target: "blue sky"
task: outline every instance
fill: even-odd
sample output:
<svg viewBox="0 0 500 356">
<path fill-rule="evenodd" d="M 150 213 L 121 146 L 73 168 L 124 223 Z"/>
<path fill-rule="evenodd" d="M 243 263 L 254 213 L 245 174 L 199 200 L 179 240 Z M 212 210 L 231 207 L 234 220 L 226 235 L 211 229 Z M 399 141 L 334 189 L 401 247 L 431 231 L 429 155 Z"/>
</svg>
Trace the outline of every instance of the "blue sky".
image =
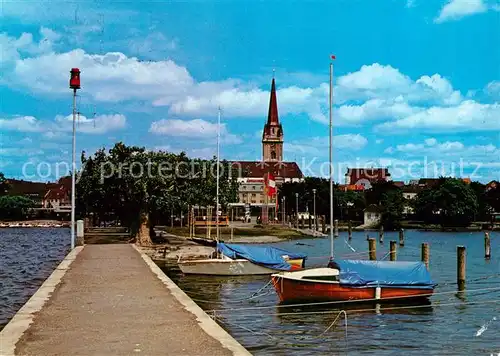
<svg viewBox="0 0 500 356">
<path fill-rule="evenodd" d="M 216 118 L 218 105 L 222 108 L 222 138 L 221 154 L 224 159 L 261 159 L 261 131 L 267 115 L 270 84 L 274 68 L 277 83 L 279 111 L 285 134 L 285 159 L 297 161 L 306 175 L 326 176 L 328 156 L 328 78 L 329 54 L 335 54 L 334 157 L 337 182 L 348 167 L 388 166 L 396 180 L 445 175 L 466 176 L 484 182 L 500 178 L 500 2 L 488 0 L 272 1 L 228 1 L 84 2 L 41 1 L 3 2 L 0 11 L 0 133 L 0 168 L 7 176 L 45 180 L 55 178 L 71 158 L 71 92 L 68 85 L 70 67 L 79 67 L 82 72 L 82 88 L 79 92 L 78 105 L 81 114 L 78 126 L 77 150 L 92 153 L 99 147 L 110 147 L 118 140 L 152 149 L 183 150 L 193 157 L 210 157 L 216 153 Z"/>
</svg>

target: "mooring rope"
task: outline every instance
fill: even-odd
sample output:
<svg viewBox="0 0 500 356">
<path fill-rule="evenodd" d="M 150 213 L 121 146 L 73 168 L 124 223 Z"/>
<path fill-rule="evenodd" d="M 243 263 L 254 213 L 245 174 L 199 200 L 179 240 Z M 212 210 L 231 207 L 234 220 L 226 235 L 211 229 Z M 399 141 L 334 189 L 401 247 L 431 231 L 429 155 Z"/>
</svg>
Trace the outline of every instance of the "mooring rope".
<svg viewBox="0 0 500 356">
<path fill-rule="evenodd" d="M 308 306 L 329 305 L 350 303 L 371 302 L 377 301 L 376 302 L 398 299 L 415 298 L 415 296 L 400 296 L 396 297 L 388 297 L 380 299 L 373 298 L 352 300 L 338 301 L 315 302 L 311 303 L 287 304 L 283 305 L 261 306 L 250 307 L 236 308 L 223 308 L 216 310 L 219 312 L 229 311 L 233 312 L 241 310 L 254 310 L 261 309 L 284 308 L 288 308 Z M 452 290 L 454 291 L 448 291 L 425 294 L 420 295 L 420 297 L 442 295 L 456 293 L 472 293 L 476 292 L 489 291 L 500 290 L 500 287 L 492 287 L 490 288 L 484 288 L 468 290 L 460 291 Z M 211 301 L 203 301 L 209 303 Z"/>
</svg>

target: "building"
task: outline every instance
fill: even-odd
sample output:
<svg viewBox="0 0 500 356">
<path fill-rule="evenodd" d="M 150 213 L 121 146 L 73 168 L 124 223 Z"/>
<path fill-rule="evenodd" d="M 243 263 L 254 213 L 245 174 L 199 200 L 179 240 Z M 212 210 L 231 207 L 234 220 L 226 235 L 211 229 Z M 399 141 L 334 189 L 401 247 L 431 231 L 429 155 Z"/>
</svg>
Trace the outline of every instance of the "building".
<svg viewBox="0 0 500 356">
<path fill-rule="evenodd" d="M 239 202 L 229 205 L 233 207 L 245 208 L 247 213 L 251 207 L 261 207 L 267 205 L 270 207 L 276 207 L 276 202 L 275 198 L 266 198 L 264 191 L 264 177 L 270 172 L 274 177 L 278 187 L 286 182 L 301 182 L 304 178 L 303 174 L 296 162 L 287 162 L 283 160 L 284 131 L 279 119 L 277 100 L 275 78 L 272 79 L 269 105 L 268 116 L 263 129 L 262 138 L 262 161 L 233 161 L 231 166 L 238 171 L 238 177 L 239 189 L 238 194 Z"/>
<path fill-rule="evenodd" d="M 368 206 L 364 211 L 364 226 L 367 227 L 377 225 L 380 223 L 382 215 L 380 206 L 371 204 L 373 205 Z"/>
<path fill-rule="evenodd" d="M 389 181 L 391 176 L 387 168 L 348 168 L 345 175 L 346 179 L 346 185 L 360 185 L 364 187 L 364 189 L 370 189 L 373 183 L 381 181 Z"/>
</svg>

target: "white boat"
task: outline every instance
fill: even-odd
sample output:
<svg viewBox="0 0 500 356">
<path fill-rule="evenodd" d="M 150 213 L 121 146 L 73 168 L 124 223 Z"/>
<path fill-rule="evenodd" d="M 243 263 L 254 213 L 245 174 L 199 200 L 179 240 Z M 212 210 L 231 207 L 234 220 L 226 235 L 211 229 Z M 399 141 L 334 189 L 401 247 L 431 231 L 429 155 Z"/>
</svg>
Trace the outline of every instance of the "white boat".
<svg viewBox="0 0 500 356">
<path fill-rule="evenodd" d="M 283 271 L 294 271 L 303 269 L 305 264 L 306 255 L 301 253 L 292 253 L 275 247 L 217 243 L 217 249 L 218 257 L 214 258 L 198 259 L 181 261 L 180 257 L 178 261 L 178 266 L 184 274 L 220 275 L 225 276 L 252 275 L 268 275 Z"/>
<path fill-rule="evenodd" d="M 276 272 L 276 270 L 261 266 L 253 263 L 245 259 L 236 259 L 234 260 L 226 257 L 224 258 L 220 258 L 197 260 L 187 260 L 179 262 L 178 265 L 181 270 L 184 274 L 217 275 L 221 276 L 256 275 L 270 275 Z"/>
</svg>

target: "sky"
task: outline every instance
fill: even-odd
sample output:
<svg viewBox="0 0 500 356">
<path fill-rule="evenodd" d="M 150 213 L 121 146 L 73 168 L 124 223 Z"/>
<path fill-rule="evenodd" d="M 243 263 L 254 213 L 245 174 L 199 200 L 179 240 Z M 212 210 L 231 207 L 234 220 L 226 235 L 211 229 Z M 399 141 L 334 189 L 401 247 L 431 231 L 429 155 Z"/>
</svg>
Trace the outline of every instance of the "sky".
<svg viewBox="0 0 500 356">
<path fill-rule="evenodd" d="M 221 160 L 260 160 L 262 131 L 267 115 L 271 80 L 274 74 L 277 86 L 278 111 L 284 130 L 284 159 L 298 162 L 305 176 L 327 176 L 329 157 L 329 64 L 333 62 L 333 156 L 335 180 L 342 183 L 347 167 L 388 167 L 393 179 L 407 181 L 424 177 L 453 176 L 468 177 L 484 183 L 500 178 L 500 0 L 373 0 L 248 1 L 244 0 L 142 1 L 1 1 L 0 10 L 0 169 L 6 176 L 41 181 L 52 180 L 66 174 L 71 161 L 72 92 L 69 86 L 69 70 L 75 66 L 81 70 L 82 89 L 78 91 L 77 159 L 82 151 L 92 155 L 99 148 L 111 148 L 115 142 L 143 146 L 150 150 L 184 151 L 191 157 L 211 158 L 216 154 L 217 114 L 221 107 Z"/>
</svg>

